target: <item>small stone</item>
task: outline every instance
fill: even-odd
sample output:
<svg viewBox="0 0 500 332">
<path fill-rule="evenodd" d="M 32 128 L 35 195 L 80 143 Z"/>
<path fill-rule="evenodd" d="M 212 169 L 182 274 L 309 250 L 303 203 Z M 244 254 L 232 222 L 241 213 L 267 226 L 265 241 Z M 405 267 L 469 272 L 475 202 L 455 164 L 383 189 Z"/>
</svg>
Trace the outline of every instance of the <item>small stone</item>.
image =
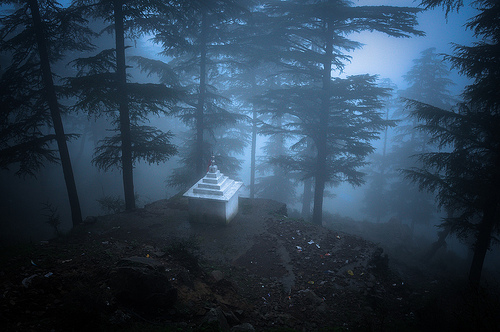
<svg viewBox="0 0 500 332">
<path fill-rule="evenodd" d="M 219 270 L 215 270 L 211 272 L 212 277 L 218 282 L 219 281 L 223 279 L 224 279 L 224 273 L 221 271 Z"/>
<path fill-rule="evenodd" d="M 230 325 L 236 325 L 240 323 L 240 321 L 236 315 L 231 311 L 223 311 L 224 315 L 226 318 L 226 319 Z"/>
<path fill-rule="evenodd" d="M 237 325 L 232 327 L 230 331 L 233 332 L 250 332 L 255 331 L 255 328 L 249 323 L 242 323 L 244 324 Z"/>
<path fill-rule="evenodd" d="M 230 327 L 224 314 L 221 308 L 217 307 L 218 308 L 212 308 L 205 316 L 202 323 L 201 328 L 205 326 L 211 326 L 215 323 L 216 324 L 216 328 L 221 331 L 229 331 Z"/>
</svg>

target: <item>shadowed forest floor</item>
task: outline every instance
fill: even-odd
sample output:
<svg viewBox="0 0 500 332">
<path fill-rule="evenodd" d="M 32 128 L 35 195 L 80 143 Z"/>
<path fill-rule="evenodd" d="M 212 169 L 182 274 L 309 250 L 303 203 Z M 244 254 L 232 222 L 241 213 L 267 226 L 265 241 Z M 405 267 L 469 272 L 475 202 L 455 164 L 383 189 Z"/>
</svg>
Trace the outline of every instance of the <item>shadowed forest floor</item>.
<svg viewBox="0 0 500 332">
<path fill-rule="evenodd" d="M 187 221 L 186 202 L 181 199 L 157 201 L 132 213 L 122 213 L 89 219 L 69 234 L 51 241 L 19 247 L 4 248 L 0 257 L 0 326 L 3 331 L 310 331 L 432 331 L 454 330 L 496 331 L 500 325 L 498 295 L 490 289 L 469 290 L 463 280 L 399 263 L 384 254 L 380 247 L 362 238 L 286 217 L 286 205 L 273 201 L 240 199 L 239 215 L 227 226 L 192 224 Z"/>
</svg>

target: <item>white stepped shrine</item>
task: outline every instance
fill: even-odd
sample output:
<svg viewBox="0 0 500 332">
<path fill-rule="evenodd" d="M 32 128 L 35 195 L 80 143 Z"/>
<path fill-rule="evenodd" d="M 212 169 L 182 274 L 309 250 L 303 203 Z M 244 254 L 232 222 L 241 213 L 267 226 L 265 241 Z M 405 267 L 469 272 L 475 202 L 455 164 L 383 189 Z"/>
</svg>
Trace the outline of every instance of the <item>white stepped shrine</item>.
<svg viewBox="0 0 500 332">
<path fill-rule="evenodd" d="M 188 198 L 190 220 L 194 222 L 211 223 L 222 223 L 227 224 L 235 217 L 238 211 L 238 197 L 237 193 L 244 183 L 230 179 L 219 171 L 213 158 L 206 175 L 188 190 L 183 196 Z"/>
</svg>

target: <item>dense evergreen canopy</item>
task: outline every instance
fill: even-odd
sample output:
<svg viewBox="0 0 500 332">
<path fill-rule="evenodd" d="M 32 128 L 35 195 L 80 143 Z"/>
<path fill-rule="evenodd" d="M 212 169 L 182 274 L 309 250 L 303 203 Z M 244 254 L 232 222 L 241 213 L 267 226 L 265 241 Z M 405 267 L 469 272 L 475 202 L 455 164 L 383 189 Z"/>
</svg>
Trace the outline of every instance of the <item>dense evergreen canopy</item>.
<svg viewBox="0 0 500 332">
<path fill-rule="evenodd" d="M 481 39 L 472 46 L 455 45 L 455 54 L 447 57 L 461 72 L 475 81 L 465 89 L 463 95 L 464 101 L 451 111 L 442 109 L 415 101 L 409 103 L 415 109 L 414 114 L 416 118 L 425 122 L 420 128 L 431 135 L 431 140 L 446 150 L 422 154 L 420 158 L 425 167 L 407 171 L 407 176 L 428 190 L 434 191 L 440 204 L 455 212 L 455 216 L 446 218 L 444 225 L 457 234 L 474 238 L 474 255 L 469 275 L 470 283 L 478 286 L 486 253 L 499 229 L 499 218 L 498 211 L 500 203 L 499 187 L 500 183 L 500 138 L 498 130 L 500 126 L 498 87 L 500 83 L 500 54 L 498 45 L 500 34 L 498 19 L 500 15 L 500 5 L 498 1 L 482 0 L 473 2 L 479 10 L 479 14 L 470 19 L 467 25 Z M 429 1 L 422 2 L 431 7 L 441 5 L 449 11 L 464 6 L 461 1 Z"/>
</svg>

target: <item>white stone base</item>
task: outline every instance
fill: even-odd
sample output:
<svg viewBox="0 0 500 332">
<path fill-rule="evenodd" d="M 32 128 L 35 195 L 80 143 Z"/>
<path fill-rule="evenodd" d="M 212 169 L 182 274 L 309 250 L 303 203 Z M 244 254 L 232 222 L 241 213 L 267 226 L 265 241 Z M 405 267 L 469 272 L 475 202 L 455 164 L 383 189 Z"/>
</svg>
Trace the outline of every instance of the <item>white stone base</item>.
<svg viewBox="0 0 500 332">
<path fill-rule="evenodd" d="M 188 197 L 189 215 L 190 222 L 217 224 L 227 224 L 238 214 L 238 195 L 234 195 L 229 201 L 213 200 Z"/>
</svg>

